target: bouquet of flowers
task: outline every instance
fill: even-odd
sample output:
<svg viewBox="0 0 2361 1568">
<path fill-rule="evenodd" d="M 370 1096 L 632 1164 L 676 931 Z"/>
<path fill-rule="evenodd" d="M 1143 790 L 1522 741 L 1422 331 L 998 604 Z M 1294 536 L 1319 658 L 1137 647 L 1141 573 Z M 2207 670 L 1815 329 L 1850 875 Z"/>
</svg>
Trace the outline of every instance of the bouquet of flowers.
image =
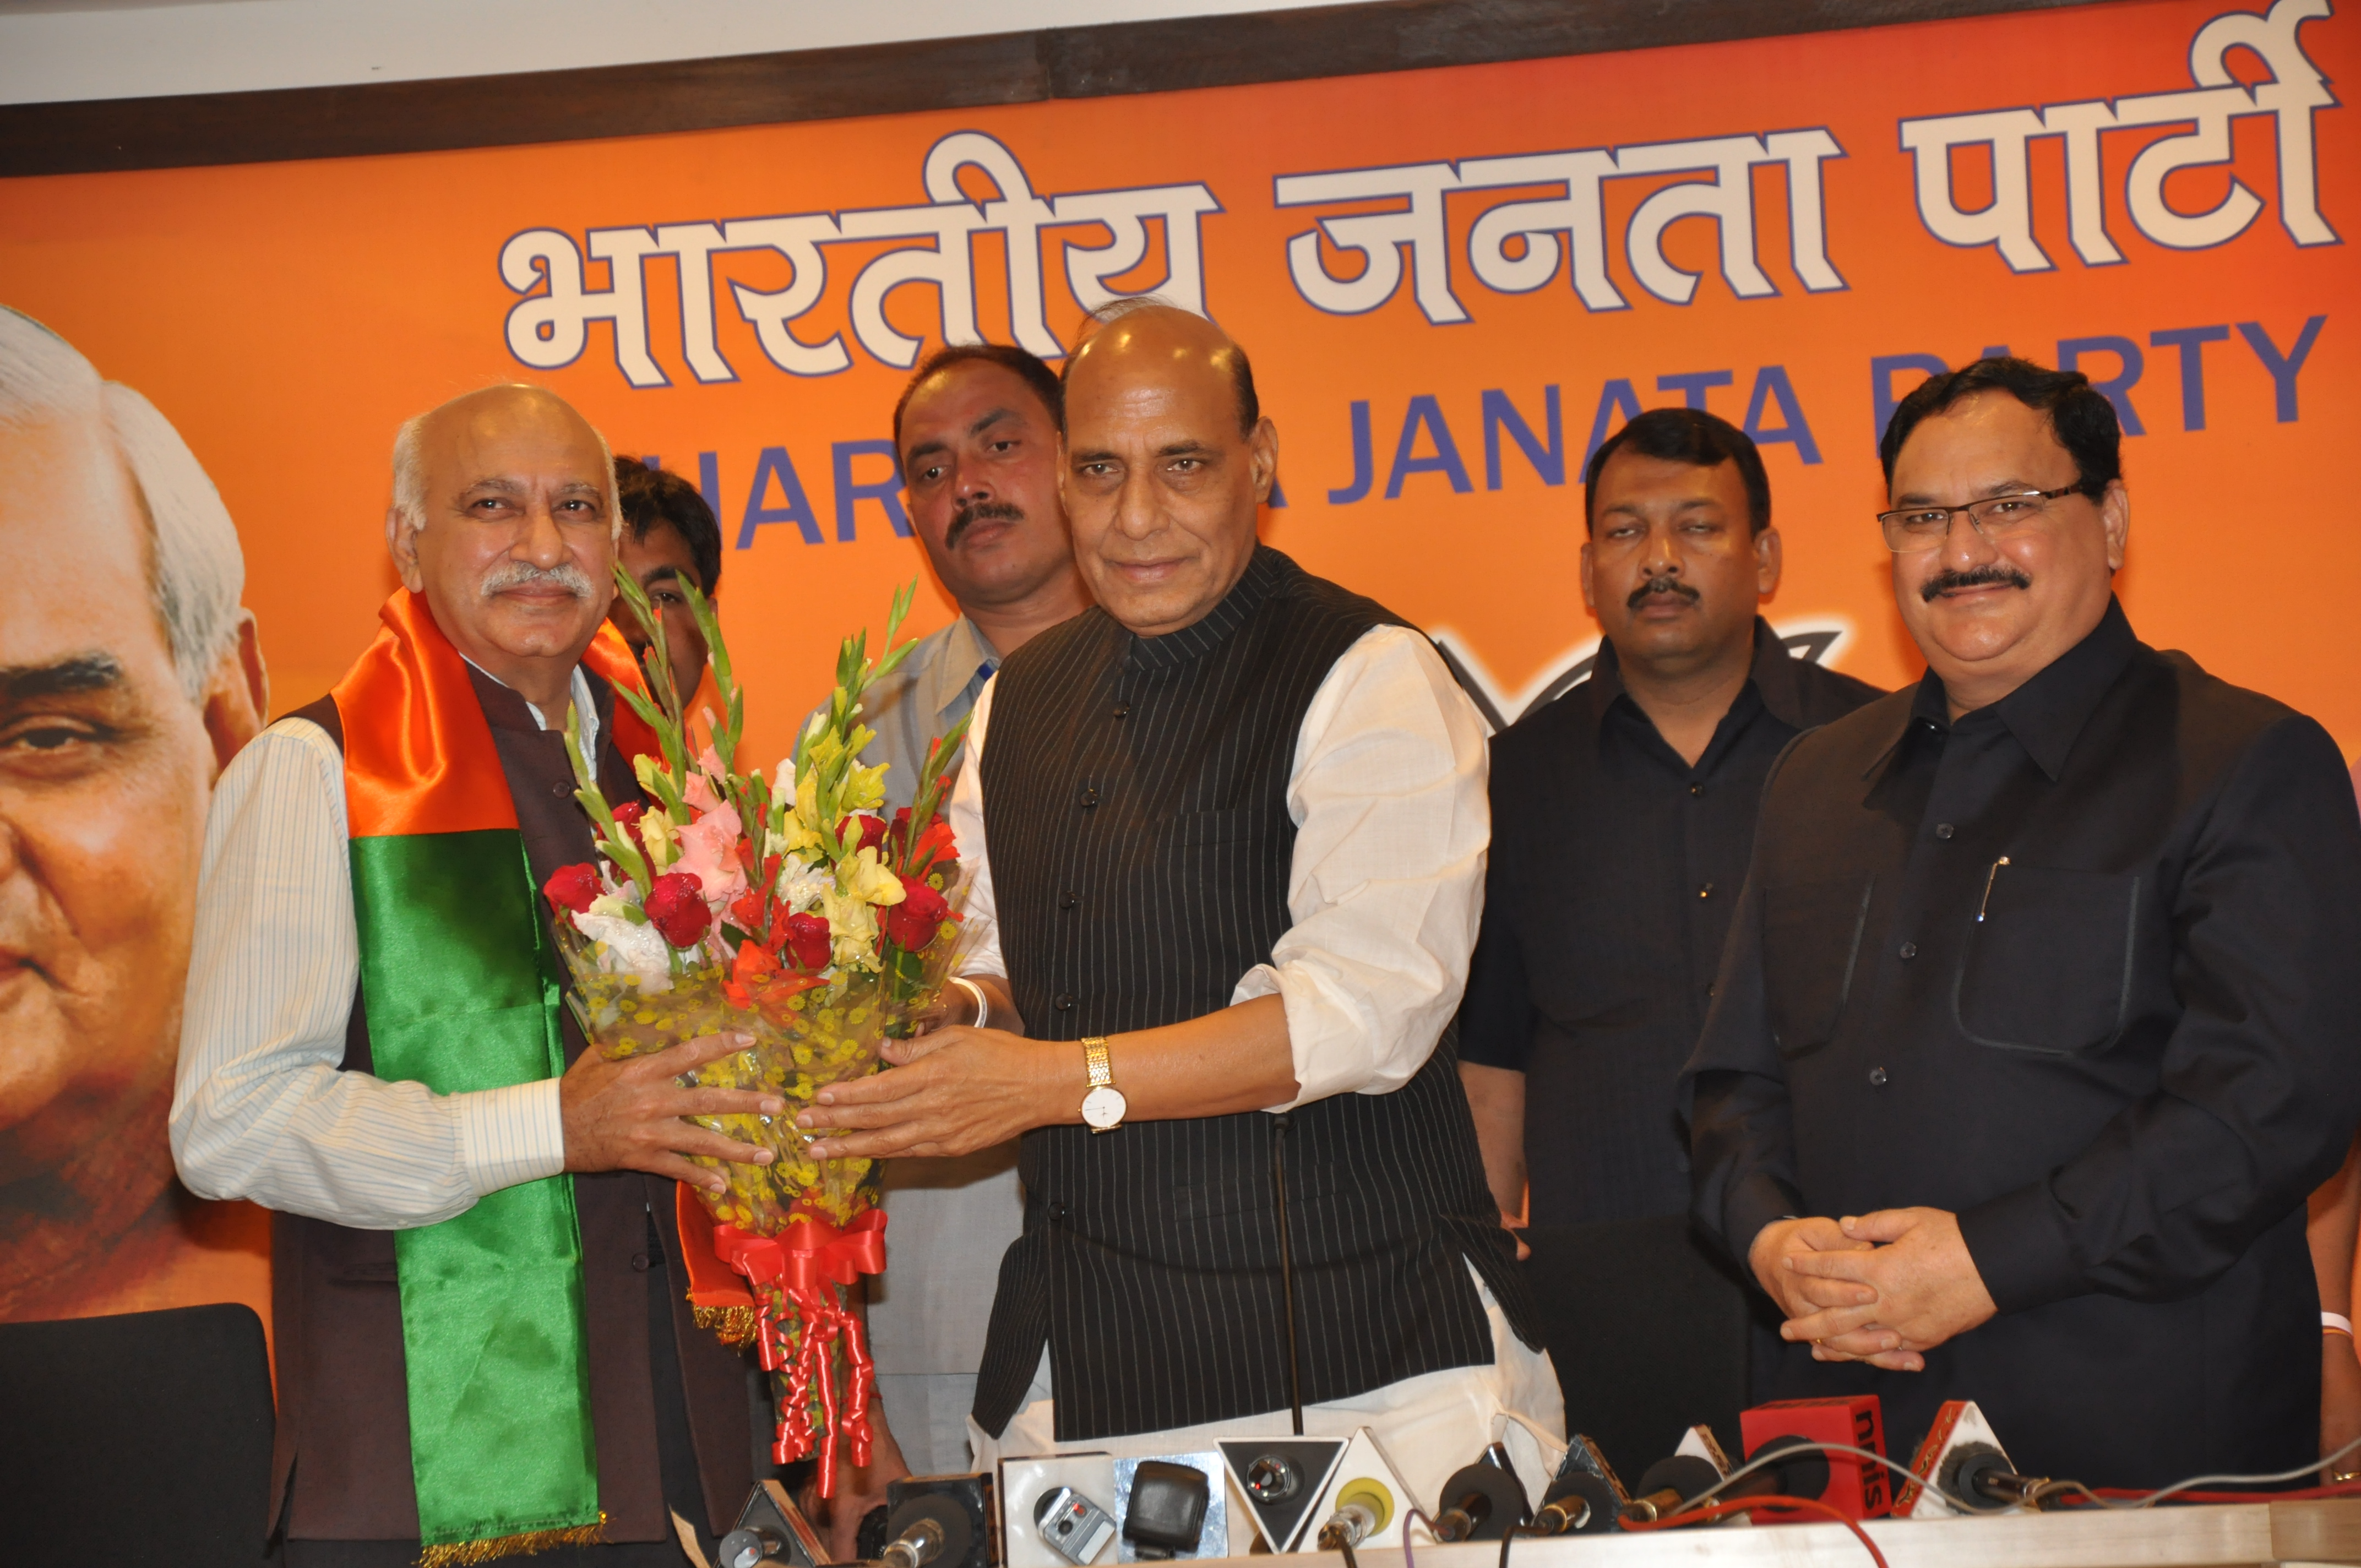
<svg viewBox="0 0 2361 1568">
<path fill-rule="evenodd" d="M 859 762 L 873 732 L 860 723 L 863 691 L 903 662 L 912 644 L 894 645 L 916 585 L 894 597 L 881 658 L 867 657 L 865 631 L 843 641 L 832 696 L 770 776 L 735 769 L 744 702 L 710 605 L 686 581 L 681 587 L 709 649 L 721 716 L 704 713 L 710 743 L 697 750 L 666 659 L 647 660 L 653 697 L 620 682 L 616 691 L 654 734 L 659 754 L 636 756 L 633 772 L 648 800 L 609 804 L 581 756 L 577 721 L 567 726 L 581 804 L 596 823 L 598 861 L 560 869 L 544 885 L 575 985 L 569 999 L 587 1037 L 611 1058 L 636 1057 L 723 1030 L 750 1034 L 755 1044 L 685 1079 L 708 1087 L 763 1091 L 786 1101 L 785 1114 L 697 1117 L 700 1125 L 774 1151 L 768 1167 L 697 1157 L 727 1179 L 727 1191 L 697 1193 L 715 1220 L 715 1253 L 750 1282 L 754 1322 L 721 1325 L 733 1343 L 751 1330 L 777 1400 L 776 1462 L 818 1453 L 819 1495 L 832 1495 L 840 1434 L 856 1467 L 870 1463 L 873 1376 L 857 1320 L 844 1307 L 842 1288 L 883 1266 L 883 1223 L 869 1159 L 813 1160 L 794 1118 L 823 1086 L 875 1071 L 885 1039 L 909 1037 L 948 981 L 959 929 L 962 869 L 941 807 L 945 769 L 963 739 L 965 720 L 929 747 L 912 808 L 884 817 L 883 767 Z M 665 646 L 659 611 L 620 565 L 616 583 L 658 651 Z"/>
</svg>

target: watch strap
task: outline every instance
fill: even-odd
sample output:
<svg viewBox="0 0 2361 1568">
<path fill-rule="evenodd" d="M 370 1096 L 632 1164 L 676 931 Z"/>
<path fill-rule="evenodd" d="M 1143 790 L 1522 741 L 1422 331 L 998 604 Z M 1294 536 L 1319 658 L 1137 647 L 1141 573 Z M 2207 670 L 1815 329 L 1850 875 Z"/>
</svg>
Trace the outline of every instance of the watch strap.
<svg viewBox="0 0 2361 1568">
<path fill-rule="evenodd" d="M 1089 1084 L 1093 1088 L 1105 1087 L 1113 1082 L 1106 1036 L 1102 1036 L 1084 1037 L 1080 1043 L 1083 1047 Z"/>
</svg>

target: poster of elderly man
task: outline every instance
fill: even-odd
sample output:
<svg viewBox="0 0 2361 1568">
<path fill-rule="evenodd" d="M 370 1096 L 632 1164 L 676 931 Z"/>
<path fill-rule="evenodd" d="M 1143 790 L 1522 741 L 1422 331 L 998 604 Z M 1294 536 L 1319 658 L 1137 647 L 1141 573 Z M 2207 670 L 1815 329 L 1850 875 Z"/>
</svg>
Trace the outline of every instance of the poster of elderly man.
<svg viewBox="0 0 2361 1568">
<path fill-rule="evenodd" d="M 166 1131 L 206 806 L 219 771 L 264 722 L 268 688 L 253 614 L 240 606 L 245 573 L 238 535 L 212 480 L 169 420 L 134 389 L 108 381 L 71 345 L 31 318 L 0 305 L 0 548 L 10 566 L 0 577 L 0 1321 L 78 1317 L 230 1299 L 269 1310 L 268 1216 L 247 1205 L 199 1202 L 176 1181 Z"/>
</svg>

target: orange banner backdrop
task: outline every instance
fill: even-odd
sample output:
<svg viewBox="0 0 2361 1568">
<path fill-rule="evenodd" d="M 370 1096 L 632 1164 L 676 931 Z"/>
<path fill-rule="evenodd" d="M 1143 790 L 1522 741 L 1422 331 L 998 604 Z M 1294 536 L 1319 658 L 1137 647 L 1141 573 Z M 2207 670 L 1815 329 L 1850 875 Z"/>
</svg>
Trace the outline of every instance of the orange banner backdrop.
<svg viewBox="0 0 2361 1568">
<path fill-rule="evenodd" d="M 1509 717 L 1596 641 L 1575 585 L 1583 456 L 1636 407 L 1699 400 L 1764 441 L 1789 571 L 1770 614 L 1782 630 L 1838 631 L 1830 660 L 1888 685 L 1919 667 L 1891 608 L 1873 436 L 1883 408 L 1931 368 L 1999 347 L 2088 369 L 2124 411 L 2136 525 L 2122 592 L 2141 633 L 2312 713 L 2361 749 L 2361 682 L 2346 603 L 2361 549 L 2325 461 L 2355 435 L 2361 375 L 2352 323 L 2361 146 L 2327 83 L 2361 67 L 2361 26 L 2321 0 L 2260 0 L 2252 10 L 2161 0 L 1777 39 L 1251 87 L 508 149 L 9 181 L 0 201 L 0 299 L 54 325 L 110 376 L 145 390 L 190 439 L 237 519 L 281 709 L 322 692 L 367 641 L 390 579 L 379 537 L 390 438 L 405 415 L 490 379 L 543 380 L 581 406 L 616 445 L 699 478 L 724 523 L 723 618 L 756 700 L 751 739 L 769 757 L 823 686 L 833 644 L 921 565 L 902 527 L 887 434 L 906 365 L 947 336 L 1019 340 L 1054 356 L 1089 302 L 1148 289 L 1203 306 L 1247 345 L 1281 438 L 1283 498 L 1267 538 L 1443 635 Z M 939 590 L 921 598 L 920 630 L 951 613 Z"/>
</svg>

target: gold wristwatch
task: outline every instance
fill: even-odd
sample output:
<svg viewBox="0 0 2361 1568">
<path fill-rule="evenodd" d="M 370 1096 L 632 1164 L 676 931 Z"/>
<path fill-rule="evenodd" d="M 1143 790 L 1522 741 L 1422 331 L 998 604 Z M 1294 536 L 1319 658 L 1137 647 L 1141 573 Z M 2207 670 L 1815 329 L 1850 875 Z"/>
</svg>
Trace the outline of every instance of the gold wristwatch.
<svg viewBox="0 0 2361 1568">
<path fill-rule="evenodd" d="M 1094 1134 L 1112 1131 L 1120 1125 L 1128 1107 L 1123 1092 L 1113 1085 L 1106 1036 L 1096 1036 L 1082 1039 L 1090 1086 L 1081 1106 L 1082 1118 Z"/>
</svg>

